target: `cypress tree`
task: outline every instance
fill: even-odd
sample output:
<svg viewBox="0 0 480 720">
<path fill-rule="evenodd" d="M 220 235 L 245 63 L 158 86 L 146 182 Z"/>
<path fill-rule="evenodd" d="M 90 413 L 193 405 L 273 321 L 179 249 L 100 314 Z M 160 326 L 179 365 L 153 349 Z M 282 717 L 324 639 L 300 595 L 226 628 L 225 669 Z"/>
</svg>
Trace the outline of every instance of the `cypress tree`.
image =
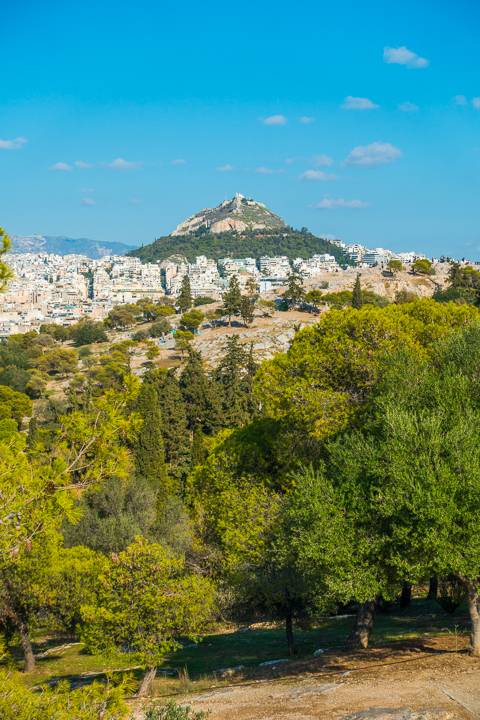
<svg viewBox="0 0 480 720">
<path fill-rule="evenodd" d="M 358 273 L 357 275 L 353 289 L 352 302 L 352 307 L 356 309 L 360 309 L 363 305 L 363 299 L 361 285 L 360 280 L 360 276 Z"/>
<path fill-rule="evenodd" d="M 161 497 L 165 497 L 173 491 L 172 483 L 168 483 L 165 462 L 164 447 L 162 433 L 162 419 L 157 394 L 152 386 L 147 383 L 142 383 L 137 402 L 137 411 L 143 419 L 143 424 L 135 445 L 135 466 L 137 474 L 142 476 L 153 482 Z"/>
<path fill-rule="evenodd" d="M 225 345 L 226 353 L 215 372 L 215 379 L 221 388 L 226 427 L 236 427 L 244 425 L 250 418 L 248 407 L 247 393 L 245 391 L 245 369 L 249 356 L 239 342 L 238 336 L 234 335 L 227 340 Z"/>
<path fill-rule="evenodd" d="M 242 298 L 239 282 L 236 275 L 232 275 L 229 284 L 228 290 L 222 296 L 224 304 L 222 309 L 229 318 L 229 328 L 231 325 L 231 317 L 234 316 L 239 315 L 241 310 Z"/>
<path fill-rule="evenodd" d="M 186 274 L 183 278 L 180 292 L 177 303 L 182 313 L 191 308 L 192 306 L 192 300 L 190 280 Z"/>
<path fill-rule="evenodd" d="M 192 446 L 191 450 L 192 468 L 199 464 L 201 464 L 206 460 L 208 453 L 207 448 L 205 442 L 205 438 L 200 425 L 198 425 L 194 431 Z"/>
<path fill-rule="evenodd" d="M 39 439 L 38 432 L 37 419 L 36 417 L 32 417 L 29 422 L 28 429 L 27 441 L 27 445 L 30 450 L 34 450 Z"/>
<path fill-rule="evenodd" d="M 188 426 L 192 434 L 197 426 L 201 426 L 203 432 L 209 435 L 215 434 L 222 426 L 223 422 L 221 400 L 216 386 L 205 373 L 201 353 L 189 346 L 188 350 L 189 358 L 187 363 L 181 374 L 179 384 L 185 404 Z"/>
<path fill-rule="evenodd" d="M 172 370 L 159 369 L 148 371 L 144 377 L 144 383 L 150 384 L 156 390 L 163 423 L 162 428 L 162 433 L 164 445 L 165 459 L 168 465 L 170 474 L 178 480 L 188 473 L 190 458 L 190 434 L 187 421 L 185 404 L 183 400 L 178 381 Z"/>
</svg>

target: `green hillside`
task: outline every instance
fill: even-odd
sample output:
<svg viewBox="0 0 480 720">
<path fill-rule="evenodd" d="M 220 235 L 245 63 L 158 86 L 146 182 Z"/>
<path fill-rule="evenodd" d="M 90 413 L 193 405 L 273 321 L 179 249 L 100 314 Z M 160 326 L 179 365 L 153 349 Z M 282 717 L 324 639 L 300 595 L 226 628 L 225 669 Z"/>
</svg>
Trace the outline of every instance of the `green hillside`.
<svg viewBox="0 0 480 720">
<path fill-rule="evenodd" d="M 317 237 L 307 231 L 297 231 L 287 227 L 283 232 L 277 233 L 257 230 L 250 233 L 241 233 L 231 232 L 212 234 L 201 228 L 193 234 L 161 237 L 151 244 L 132 251 L 127 255 L 140 258 L 144 262 L 152 262 L 161 261 L 174 254 L 186 256 L 189 262 L 194 262 L 196 256 L 203 255 L 216 260 L 225 257 L 254 257 L 258 259 L 262 256 L 286 255 L 291 261 L 298 257 L 306 259 L 316 254 L 328 253 L 334 256 L 339 264 L 354 265 L 348 255 L 344 255 L 341 249 L 325 239 Z"/>
</svg>

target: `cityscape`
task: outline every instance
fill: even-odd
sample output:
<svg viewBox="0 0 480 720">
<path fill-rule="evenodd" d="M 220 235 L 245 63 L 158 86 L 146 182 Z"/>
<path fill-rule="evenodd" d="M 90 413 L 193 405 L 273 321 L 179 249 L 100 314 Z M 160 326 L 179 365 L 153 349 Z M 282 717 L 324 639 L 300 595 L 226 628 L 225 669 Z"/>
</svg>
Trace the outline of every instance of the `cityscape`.
<svg viewBox="0 0 480 720">
<path fill-rule="evenodd" d="M 96 321 L 103 321 L 114 307 L 148 297 L 158 299 L 166 294 L 175 298 L 179 294 L 184 276 L 189 276 L 192 297 L 207 296 L 219 301 L 232 275 L 236 275 L 243 290 L 249 279 L 254 279 L 259 295 L 282 286 L 293 271 L 303 278 L 308 279 L 324 273 L 341 273 L 345 271 L 337 262 L 334 256 L 327 253 L 315 255 L 307 259 L 298 258 L 290 262 L 287 256 L 251 258 L 224 258 L 217 261 L 198 255 L 195 263 L 181 262 L 177 256 L 157 263 L 142 263 L 139 258 L 115 255 L 94 259 L 81 255 L 61 255 L 41 253 L 23 253 L 6 256 L 14 274 L 7 291 L 0 295 L 0 337 L 8 337 L 13 334 L 37 331 L 44 324 L 72 325 L 83 316 Z M 347 245 L 336 239 L 333 244 L 343 249 L 360 268 L 385 265 L 392 259 L 400 260 L 406 267 L 425 255 L 413 252 L 396 253 L 382 248 L 371 250 L 358 244 Z"/>
</svg>

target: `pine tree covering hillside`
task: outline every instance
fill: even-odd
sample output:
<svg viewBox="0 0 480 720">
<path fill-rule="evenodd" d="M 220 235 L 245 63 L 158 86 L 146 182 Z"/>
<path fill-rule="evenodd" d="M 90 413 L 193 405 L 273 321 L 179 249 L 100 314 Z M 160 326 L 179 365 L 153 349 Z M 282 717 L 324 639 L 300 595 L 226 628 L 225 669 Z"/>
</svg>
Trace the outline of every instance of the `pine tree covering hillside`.
<svg viewBox="0 0 480 720">
<path fill-rule="evenodd" d="M 141 258 L 142 262 L 151 262 L 162 261 L 174 254 L 185 256 L 189 262 L 195 262 L 195 256 L 203 255 L 216 260 L 229 256 L 234 258 L 251 257 L 259 258 L 264 255 L 271 256 L 286 255 L 291 261 L 298 257 L 306 259 L 316 254 L 328 253 L 334 256 L 339 264 L 354 265 L 349 256 L 344 255 L 341 249 L 325 239 L 317 237 L 307 231 L 298 231 L 288 227 L 283 232 L 275 233 L 257 230 L 251 233 L 241 233 L 231 232 L 212 234 L 201 228 L 194 234 L 161 237 L 149 245 L 137 249 L 128 253 L 129 256 Z"/>
</svg>

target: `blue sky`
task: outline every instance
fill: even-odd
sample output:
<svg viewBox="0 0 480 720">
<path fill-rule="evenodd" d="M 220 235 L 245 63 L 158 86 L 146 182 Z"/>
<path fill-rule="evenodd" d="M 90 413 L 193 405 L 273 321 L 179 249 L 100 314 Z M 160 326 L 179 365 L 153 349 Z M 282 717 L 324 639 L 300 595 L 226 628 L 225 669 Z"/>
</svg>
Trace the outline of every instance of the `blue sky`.
<svg viewBox="0 0 480 720">
<path fill-rule="evenodd" d="M 171 2 L 86 0 L 81 3 L 19 1 L 3 4 L 0 88 L 0 224 L 12 234 L 64 235 L 139 245 L 171 232 L 185 217 L 239 192 L 262 202 L 295 227 L 307 226 L 311 231 L 371 246 L 480 259 L 480 3 L 471 1 L 332 2 Z"/>
</svg>

